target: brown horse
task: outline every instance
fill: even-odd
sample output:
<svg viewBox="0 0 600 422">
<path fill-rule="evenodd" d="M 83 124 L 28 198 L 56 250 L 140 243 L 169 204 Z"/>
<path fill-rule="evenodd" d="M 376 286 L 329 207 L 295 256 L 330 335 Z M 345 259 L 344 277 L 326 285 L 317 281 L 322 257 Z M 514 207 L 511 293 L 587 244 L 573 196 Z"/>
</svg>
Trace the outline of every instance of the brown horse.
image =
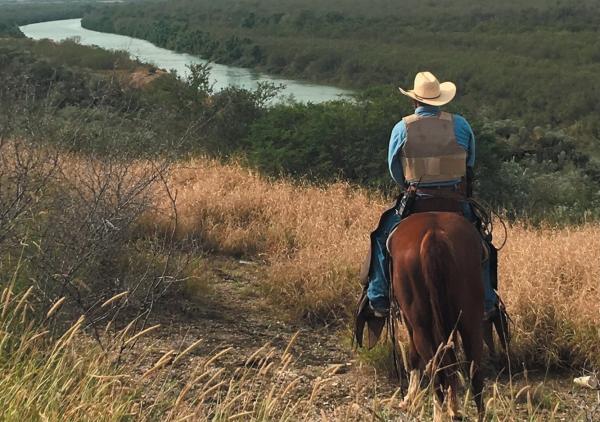
<svg viewBox="0 0 600 422">
<path fill-rule="evenodd" d="M 460 333 L 464 352 L 470 369 L 471 385 L 480 420 L 483 419 L 484 408 L 482 395 L 483 379 L 479 369 L 483 350 L 482 329 L 483 307 L 483 291 L 481 261 L 483 250 L 481 238 L 474 226 L 459 214 L 447 212 L 425 212 L 412 215 L 402 221 L 390 238 L 388 245 L 392 259 L 392 281 L 393 295 L 399 306 L 409 334 L 409 348 L 410 380 L 408 392 L 404 403 L 409 403 L 418 389 L 421 371 L 428 367 L 435 386 L 438 399 L 446 404 L 452 416 L 458 416 L 456 395 L 458 379 L 456 373 L 457 369 L 457 359 L 452 347 L 439 348 L 450 340 L 454 340 L 456 332 Z M 437 365 L 429 364 L 435 356 L 438 360 Z"/>
</svg>

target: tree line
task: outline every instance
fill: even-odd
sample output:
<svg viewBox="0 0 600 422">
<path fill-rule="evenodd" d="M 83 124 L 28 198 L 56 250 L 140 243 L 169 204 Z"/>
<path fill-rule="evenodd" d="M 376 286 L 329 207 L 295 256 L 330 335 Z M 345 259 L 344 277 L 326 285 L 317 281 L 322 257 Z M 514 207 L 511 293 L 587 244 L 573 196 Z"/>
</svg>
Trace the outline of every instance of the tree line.
<svg viewBox="0 0 600 422">
<path fill-rule="evenodd" d="M 38 1 L 34 3 L 28 3 L 22 4 L 15 2 L 0 3 L 0 37 L 24 37 L 18 26 L 34 23 L 64 19 L 79 18 L 92 10 L 93 4 L 92 0 L 86 1 L 85 0 L 79 1 L 75 0 L 58 2 L 50 1 Z"/>
<path fill-rule="evenodd" d="M 501 4 L 469 0 L 451 1 L 440 0 L 399 2 L 379 0 L 367 7 L 358 0 L 339 0 L 335 2 L 318 2 L 310 0 L 262 0 L 258 2 L 225 0 L 221 2 L 174 0 L 118 5 L 95 9 L 84 16 L 83 25 L 87 28 L 144 38 L 160 46 L 199 55 L 216 62 L 246 66 L 272 73 L 360 89 L 379 85 L 410 86 L 415 72 L 427 68 L 445 79 L 456 81 L 460 89 L 457 105 L 465 114 L 493 119 L 520 119 L 528 126 L 577 127 L 578 133 L 595 140 L 600 129 L 596 116 L 600 109 L 597 101 L 600 78 L 600 43 L 595 22 L 600 18 L 600 7 L 592 1 L 533 1 L 524 5 L 512 0 Z"/>
</svg>

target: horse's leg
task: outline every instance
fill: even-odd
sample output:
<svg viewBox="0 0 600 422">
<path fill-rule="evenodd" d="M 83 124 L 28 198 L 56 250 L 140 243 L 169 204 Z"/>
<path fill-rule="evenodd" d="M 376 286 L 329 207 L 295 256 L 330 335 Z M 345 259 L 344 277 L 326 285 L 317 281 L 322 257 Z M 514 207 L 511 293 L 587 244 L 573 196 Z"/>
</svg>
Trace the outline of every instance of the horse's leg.
<svg viewBox="0 0 600 422">
<path fill-rule="evenodd" d="M 502 348 L 496 357 L 496 365 L 498 370 L 503 370 L 510 369 L 509 347 L 510 335 L 509 331 L 508 322 L 505 312 L 502 309 L 493 321 L 493 324 L 497 333 L 501 347 Z"/>
<path fill-rule="evenodd" d="M 440 362 L 434 362 L 436 351 L 434 348 L 435 340 L 425 334 L 430 333 L 431 329 L 426 325 L 422 325 L 414 328 L 414 333 L 413 340 L 415 348 L 422 361 L 427 363 L 425 369 L 425 370 L 430 376 L 436 395 L 437 396 L 433 398 L 438 400 L 440 405 L 444 402 L 444 389 L 446 381 L 444 375 L 444 371 L 438 371 L 437 365 L 438 366 L 443 364 Z"/>
<path fill-rule="evenodd" d="M 509 333 L 508 320 L 507 320 L 505 312 L 501 309 L 498 314 L 496 318 L 494 318 L 493 323 L 498 334 L 500 344 L 506 353 L 508 351 Z"/>
<path fill-rule="evenodd" d="M 504 313 L 500 312 L 492 321 L 485 321 L 482 323 L 483 327 L 483 339 L 489 350 L 490 356 L 494 363 L 497 369 L 501 369 L 507 367 L 510 363 L 507 357 L 509 344 L 508 343 L 509 339 L 508 322 Z M 499 343 L 504 353 L 500 353 L 496 350 L 493 333 L 494 328 L 498 336 Z"/>
<path fill-rule="evenodd" d="M 445 400 L 447 404 L 447 409 L 448 414 L 452 420 L 462 420 L 464 417 L 459 409 L 457 394 L 457 383 L 453 381 L 448 383 L 449 385 L 446 391 Z"/>
<path fill-rule="evenodd" d="M 460 330 L 464 352 L 467 360 L 470 364 L 470 379 L 473 396 L 478 412 L 478 420 L 483 421 L 484 414 L 483 393 L 483 378 L 480 367 L 483 351 L 483 345 L 481 329 L 481 325 L 474 322 L 468 326 L 464 323 Z"/>
<path fill-rule="evenodd" d="M 419 395 L 420 390 L 421 376 L 421 369 L 415 368 L 410 370 L 409 375 L 409 383 L 406 395 L 405 396 L 399 405 L 401 409 L 405 410 L 409 410 L 415 403 Z"/>
<path fill-rule="evenodd" d="M 453 419 L 461 419 L 462 421 L 463 416 L 460 411 L 457 396 L 458 384 L 459 384 L 456 372 L 459 368 L 457 366 L 457 359 L 454 350 L 450 349 L 445 352 L 446 354 L 443 360 L 442 364 L 445 368 L 442 370 L 444 378 L 445 396 L 445 402 L 447 406 L 449 416 Z M 456 344 L 456 334 L 454 337 L 454 344 Z"/>
<path fill-rule="evenodd" d="M 416 349 L 413 339 L 413 332 L 411 327 L 405 317 L 404 322 L 407 328 L 409 341 L 409 357 L 408 355 L 410 369 L 409 378 L 409 383 L 406 394 L 399 406 L 403 409 L 409 409 L 418 396 L 420 390 L 422 361 Z"/>
</svg>

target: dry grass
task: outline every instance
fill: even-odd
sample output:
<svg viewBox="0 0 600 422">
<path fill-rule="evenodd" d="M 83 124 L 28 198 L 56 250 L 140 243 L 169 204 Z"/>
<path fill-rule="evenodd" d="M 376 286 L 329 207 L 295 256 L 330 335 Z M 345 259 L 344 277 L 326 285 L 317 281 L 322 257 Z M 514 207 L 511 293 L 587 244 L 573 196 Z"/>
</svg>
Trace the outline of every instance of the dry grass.
<svg viewBox="0 0 600 422">
<path fill-rule="evenodd" d="M 201 421 L 355 421 L 430 420 L 436 406 L 432 399 L 431 385 L 425 388 L 411 404 L 411 417 L 400 409 L 400 394 L 383 395 L 357 388 L 356 394 L 338 403 L 321 403 L 326 391 L 337 388 L 336 374 L 343 365 L 332 365 L 315 378 L 307 379 L 289 353 L 294 337 L 284 351 L 266 345 L 245 358 L 244 365 L 232 370 L 225 370 L 219 361 L 233 349 L 225 349 L 207 356 L 194 356 L 194 350 L 202 340 L 191 341 L 176 350 L 169 350 L 147 368 L 116 366 L 119 344 L 148 334 L 152 327 L 138 333 L 130 332 L 128 326 L 114 335 L 111 346 L 102 351 L 83 333 L 84 319 L 79 319 L 76 323 L 53 336 L 46 330 L 48 322 L 35 329 L 28 317 L 28 294 L 14 295 L 9 287 L 2 292 L 0 310 L 0 419 L 10 421 L 107 421 L 128 420 Z M 501 421 L 528 420 L 553 420 L 560 403 L 555 397 L 542 407 L 537 396 L 540 385 L 522 389 L 515 394 L 494 383 L 488 402 L 488 419 Z M 465 395 L 462 408 L 464 414 L 475 416 L 469 396 Z M 526 406 L 516 407 L 520 397 Z M 50 309 L 53 316 L 61 309 Z M 578 413 L 577 417 L 584 417 L 586 413 Z"/>
<path fill-rule="evenodd" d="M 197 340 L 179 350 L 170 350 L 145 371 L 140 372 L 125 365 L 117 365 L 122 343 L 127 344 L 149 334 L 155 327 L 135 333 L 130 331 L 131 325 L 106 338 L 105 349 L 101 348 L 84 333 L 85 320 L 82 316 L 73 325 L 54 331 L 52 321 L 59 313 L 64 300 L 60 300 L 48 310 L 46 320 L 36 325 L 30 300 L 34 292 L 33 288 L 22 294 L 14 294 L 12 282 L 0 295 L 0 419 L 4 421 L 78 421 L 157 420 L 175 421 L 190 420 L 200 421 L 231 420 L 276 421 L 318 419 L 318 399 L 323 389 L 330 388 L 331 378 L 341 365 L 331 367 L 313 381 L 308 381 L 295 370 L 290 348 L 280 351 L 266 345 L 247 357 L 246 364 L 232 373 L 218 367 L 219 359 L 231 352 L 231 348 L 195 360 L 194 368 L 189 368 L 191 355 L 202 340 Z M 338 420 L 363 420 L 369 413 L 370 406 L 362 407 L 356 404 L 337 407 L 331 416 Z M 115 301 L 123 298 L 122 294 L 110 299 Z"/>
<path fill-rule="evenodd" d="M 357 289 L 356 275 L 366 251 L 368 235 L 385 204 L 380 197 L 371 198 L 367 192 L 343 183 L 338 183 L 322 188 L 283 181 L 267 181 L 255 173 L 238 165 L 225 166 L 211 160 L 197 159 L 174 169 L 171 178 L 172 187 L 177 193 L 179 220 L 179 237 L 192 237 L 206 248 L 222 253 L 240 256 L 252 256 L 266 258 L 270 264 L 265 287 L 277 301 L 294 305 L 289 308 L 294 315 L 321 318 L 344 312 L 353 303 Z M 146 223 L 152 231 L 155 223 L 165 225 L 169 223 L 169 204 L 165 200 L 162 204 L 163 213 L 147 216 Z"/>
<path fill-rule="evenodd" d="M 296 317 L 330 318 L 334 316 L 345 316 L 354 303 L 359 288 L 357 274 L 366 250 L 368 237 L 386 203 L 384 198 L 344 183 L 336 183 L 324 188 L 282 181 L 271 181 L 237 164 L 224 165 L 208 159 L 195 159 L 174 168 L 171 177 L 171 185 L 178 195 L 179 237 L 192 237 L 211 250 L 227 254 L 263 257 L 270 265 L 263 284 L 274 300 Z M 500 290 L 516 323 L 515 358 L 529 364 L 568 364 L 576 366 L 600 366 L 600 289 L 597 281 L 600 270 L 600 226 L 592 224 L 574 228 L 529 228 L 518 224 L 509 228 L 509 238 L 506 248 L 501 251 Z M 163 194 L 157 193 L 159 206 L 164 212 L 146 216 L 144 224 L 169 226 L 168 202 Z"/>
<path fill-rule="evenodd" d="M 188 373 L 189 377 L 175 389 L 161 389 L 154 402 L 150 406 L 164 406 L 162 420 L 227 421 L 231 420 L 254 421 L 334 420 L 345 421 L 359 421 L 371 419 L 373 411 L 380 412 L 392 410 L 390 398 L 370 397 L 360 394 L 334 406 L 323 406 L 321 402 L 324 391 L 335 388 L 335 375 L 342 365 L 332 365 L 315 378 L 309 379 L 300 372 L 288 348 L 281 350 L 265 345 L 246 357 L 244 365 L 232 371 L 219 368 L 220 360 L 232 350 L 226 349 L 212 355 L 198 359 Z M 163 385 L 174 375 L 167 370 L 155 374 L 150 384 Z"/>
<path fill-rule="evenodd" d="M 107 337 L 104 351 L 84 335 L 84 319 L 60 331 L 52 322 L 67 303 L 50 308 L 49 316 L 41 323 L 33 317 L 34 290 L 13 293 L 15 274 L 0 298 L 0 419 L 7 420 L 395 420 L 404 417 L 398 407 L 400 397 L 364 394 L 324 411 L 318 400 L 324 389 L 331 389 L 335 366 L 316 379 L 306 380 L 288 352 L 265 346 L 247 360 L 249 364 L 231 372 L 219 368 L 220 353 L 192 359 L 197 340 L 181 345 L 181 350 L 168 350 L 149 367 L 133 369 L 115 365 L 120 346 L 149 333 L 135 333 L 126 328 Z M 346 316 L 358 292 L 357 274 L 369 234 L 385 204 L 384 198 L 340 182 L 323 188 L 281 181 L 270 181 L 238 165 L 223 165 L 211 160 L 194 160 L 172 169 L 169 185 L 177 192 L 178 238 L 194 240 L 212 251 L 264 260 L 269 266 L 263 283 L 273 302 L 293 316 L 329 319 Z M 567 229 L 534 229 L 519 225 L 509 229 L 509 243 L 501 255 L 501 290 L 516 324 L 514 358 L 532 365 L 568 364 L 577 367 L 600 367 L 600 296 L 596 277 L 600 269 L 600 259 L 596 254 L 600 226 L 592 225 Z M 517 389 L 494 383 L 488 395 L 488 416 L 496 420 L 550 420 L 561 403 L 534 384 Z M 154 192 L 157 210 L 142 217 L 141 229 L 153 234 L 157 226 L 166 231 L 174 221 L 170 200 L 157 182 Z M 413 410 L 416 417 L 428 418 L 433 407 L 430 394 L 423 394 Z M 473 407 L 467 394 L 463 406 L 466 413 L 473 414 Z M 102 303 L 119 301 L 125 296 L 117 296 Z"/>
<path fill-rule="evenodd" d="M 14 294 L 11 283 L 2 292 L 0 320 L 0 419 L 7 421 L 91 420 L 104 421 L 121 419 L 131 413 L 131 390 L 124 382 L 127 377 L 118 375 L 111 366 L 111 356 L 89 341 L 82 333 L 85 322 L 82 317 L 74 324 L 58 333 L 53 332 L 51 321 L 59 310 L 61 301 L 51 308 L 43 324 L 36 324 L 32 314 L 31 299 L 35 293 L 32 288 L 22 294 Z"/>
<path fill-rule="evenodd" d="M 555 229 L 557 228 L 529 229 L 517 226 L 510 229 L 508 246 L 501 252 L 501 292 L 514 319 L 516 328 L 514 346 L 516 355 L 525 362 L 552 365 L 560 363 L 571 364 L 578 368 L 585 365 L 600 367 L 600 254 L 600 225 L 591 224 L 581 227 Z"/>
</svg>

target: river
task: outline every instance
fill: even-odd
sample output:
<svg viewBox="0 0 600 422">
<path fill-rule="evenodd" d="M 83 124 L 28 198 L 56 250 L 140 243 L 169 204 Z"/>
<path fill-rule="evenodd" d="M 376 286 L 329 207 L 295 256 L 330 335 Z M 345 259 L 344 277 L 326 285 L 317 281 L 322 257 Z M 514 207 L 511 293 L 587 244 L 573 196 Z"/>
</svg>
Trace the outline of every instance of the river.
<svg viewBox="0 0 600 422">
<path fill-rule="evenodd" d="M 99 32 L 86 29 L 81 27 L 81 19 L 69 19 L 25 25 L 20 27 L 21 31 L 28 37 L 34 39 L 47 39 L 59 41 L 69 38 L 77 38 L 81 45 L 95 45 L 105 49 L 114 50 L 125 50 L 134 58 L 167 70 L 176 70 L 178 74 L 185 76 L 188 72 L 187 66 L 191 64 L 208 63 L 199 57 L 158 47 L 147 41 L 126 36 Z M 349 96 L 352 92 L 333 87 L 313 84 L 271 76 L 244 68 L 211 63 L 211 76 L 215 89 L 219 90 L 228 86 L 236 86 L 251 89 L 255 88 L 259 82 L 270 82 L 286 85 L 279 98 L 281 100 L 292 96 L 296 101 L 317 103 Z"/>
</svg>

